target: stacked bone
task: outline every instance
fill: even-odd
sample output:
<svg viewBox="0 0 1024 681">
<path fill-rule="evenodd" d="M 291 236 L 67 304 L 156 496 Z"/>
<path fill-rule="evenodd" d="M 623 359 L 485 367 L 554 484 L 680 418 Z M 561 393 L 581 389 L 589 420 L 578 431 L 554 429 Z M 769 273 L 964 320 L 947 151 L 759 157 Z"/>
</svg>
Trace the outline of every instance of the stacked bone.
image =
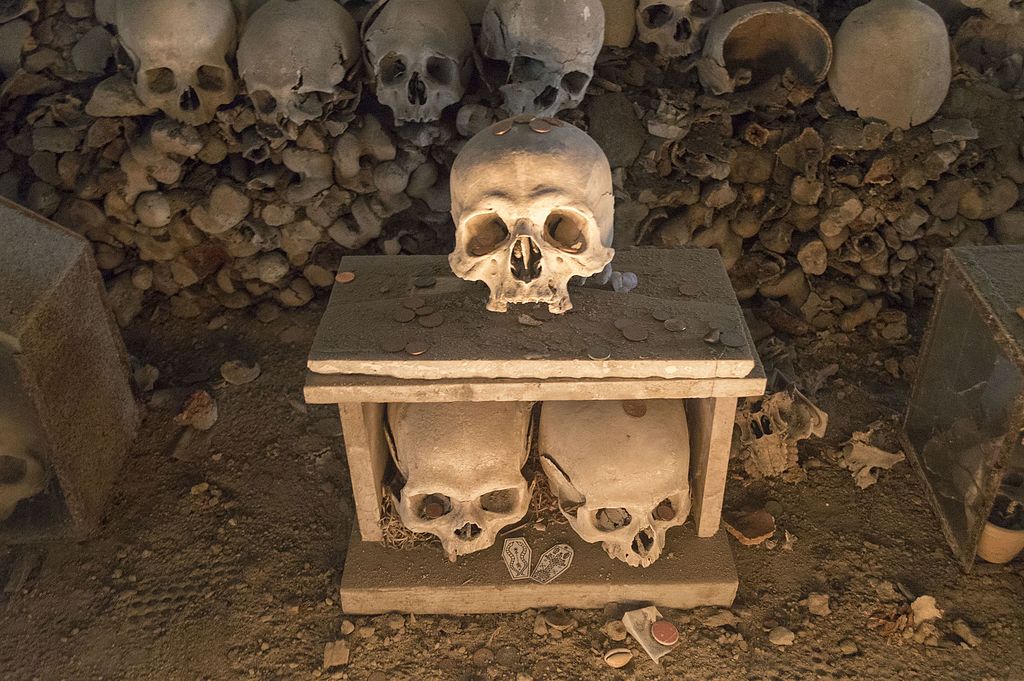
<svg viewBox="0 0 1024 681">
<path fill-rule="evenodd" d="M 840 83 L 857 81 L 865 57 L 888 45 L 873 33 L 870 13 L 838 32 L 831 80 L 839 106 L 891 123 L 865 122 L 842 110 L 820 84 L 832 53 L 828 35 L 812 17 L 779 3 L 758 3 L 730 11 L 708 0 L 639 3 L 639 40 L 656 46 L 654 58 L 635 48 L 627 65 L 613 49 L 596 65 L 605 13 L 597 0 L 553 4 L 536 0 L 496 0 L 470 16 L 479 21 L 476 61 L 490 90 L 476 86 L 469 22 L 449 0 L 442 11 L 426 0 L 384 0 L 362 17 L 362 52 L 354 18 L 334 0 L 219 0 L 182 6 L 170 0 L 97 1 L 44 2 L 9 2 L 0 16 L 0 70 L 5 74 L 0 111 L 0 192 L 86 235 L 93 241 L 123 324 L 141 309 L 143 298 L 169 299 L 175 315 L 194 316 L 214 307 L 301 306 L 331 284 L 339 255 L 355 250 L 443 253 L 453 245 L 446 178 L 459 145 L 507 113 L 555 114 L 591 132 L 613 157 L 622 242 L 638 241 L 715 246 L 724 253 L 742 294 L 783 301 L 790 330 L 854 325 L 887 306 L 928 296 L 935 280 L 931 248 L 961 241 L 1022 239 L 1017 200 L 1020 130 L 992 123 L 983 103 L 1016 121 L 1018 104 L 985 87 L 1018 88 L 1024 51 L 1012 25 L 974 16 L 962 26 L 965 77 L 936 120 L 915 112 L 906 123 L 850 98 Z M 946 94 L 940 74 L 900 55 L 941 55 L 934 20 L 915 0 L 876 0 L 866 7 L 913 16 L 921 48 L 888 55 L 937 102 Z M 632 156 L 609 152 L 637 127 L 637 115 L 645 123 Z M 998 3 L 975 2 L 1005 22 Z"/>
</svg>

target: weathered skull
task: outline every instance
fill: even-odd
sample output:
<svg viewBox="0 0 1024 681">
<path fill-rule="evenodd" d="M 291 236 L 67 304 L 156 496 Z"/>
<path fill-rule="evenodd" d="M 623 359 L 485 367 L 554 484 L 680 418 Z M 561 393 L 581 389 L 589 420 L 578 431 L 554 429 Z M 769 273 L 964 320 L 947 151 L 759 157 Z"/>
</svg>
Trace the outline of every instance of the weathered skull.
<svg viewBox="0 0 1024 681">
<path fill-rule="evenodd" d="M 380 102 L 392 110 L 396 123 L 427 122 L 439 120 L 443 110 L 461 100 L 472 72 L 473 41 L 471 26 L 457 0 L 380 0 L 365 21 L 363 30 L 368 62 L 375 75 L 376 94 Z"/>
<path fill-rule="evenodd" d="M 270 0 L 256 11 L 249 20 L 240 40 L 237 54 L 239 73 L 245 84 L 259 120 L 275 127 L 285 127 L 287 120 L 297 125 L 326 116 L 338 102 L 354 99 L 354 93 L 345 88 L 346 79 L 361 58 L 356 23 L 348 12 L 334 0 Z"/>
<path fill-rule="evenodd" d="M 637 24 L 640 41 L 655 44 L 659 55 L 665 57 L 685 57 L 700 51 L 709 22 L 723 12 L 722 0 L 640 0 L 637 10 Z"/>
<path fill-rule="evenodd" d="M 526 115 L 498 122 L 472 137 L 456 158 L 451 173 L 452 216 L 456 225 L 456 245 L 448 260 L 454 273 L 465 280 L 484 281 L 491 290 L 487 310 L 505 312 L 509 303 L 547 303 L 552 313 L 563 313 L 572 308 L 566 284 L 572 276 L 586 277 L 600 272 L 615 254 L 612 248 L 614 201 L 609 163 L 602 149 L 581 130 L 554 119 L 534 119 Z"/>
<path fill-rule="evenodd" d="M 756 478 L 779 476 L 798 465 L 798 442 L 813 436 L 822 437 L 827 429 L 828 416 L 811 402 L 796 388 L 792 388 L 774 393 L 762 399 L 747 400 L 737 412 L 736 422 L 739 433 L 739 455 L 748 474 Z"/>
<path fill-rule="evenodd" d="M 600 543 L 609 555 L 634 567 L 648 567 L 659 557 L 664 547 L 667 529 L 684 523 L 690 511 L 689 472 L 690 447 L 685 410 L 682 400 L 611 401 L 547 402 L 542 405 L 539 430 L 539 448 L 542 466 L 553 493 L 558 497 L 560 509 L 579 536 L 589 543 Z"/>
<path fill-rule="evenodd" d="M 227 56 L 234 51 L 237 35 L 235 11 L 230 0 L 131 0 L 116 3 L 116 26 L 120 43 L 134 63 L 136 92 L 143 104 L 160 109 L 176 120 L 193 125 L 210 122 L 219 106 L 232 102 L 237 90 L 234 76 L 227 62 Z"/>
<path fill-rule="evenodd" d="M 389 404 L 387 414 L 395 462 L 405 481 L 399 500 L 398 513 L 404 525 L 411 530 L 437 535 L 450 560 L 491 546 L 500 529 L 523 518 L 529 506 L 528 484 L 521 472 L 529 453 L 531 404 L 515 402 L 463 402 L 459 403 L 409 403 Z"/>
<path fill-rule="evenodd" d="M 39 493 L 44 489 L 46 480 L 45 470 L 38 460 L 23 450 L 5 449 L 0 451 L 0 523 L 12 515 L 18 503 Z"/>
<path fill-rule="evenodd" d="M 483 76 L 492 88 L 500 91 L 503 96 L 505 109 L 509 114 L 529 113 L 540 116 L 551 116 L 564 109 L 576 107 L 582 100 L 593 75 L 595 61 L 602 47 L 604 32 L 604 12 L 601 0 L 492 0 L 485 11 L 481 28 L 480 45 Z"/>
</svg>

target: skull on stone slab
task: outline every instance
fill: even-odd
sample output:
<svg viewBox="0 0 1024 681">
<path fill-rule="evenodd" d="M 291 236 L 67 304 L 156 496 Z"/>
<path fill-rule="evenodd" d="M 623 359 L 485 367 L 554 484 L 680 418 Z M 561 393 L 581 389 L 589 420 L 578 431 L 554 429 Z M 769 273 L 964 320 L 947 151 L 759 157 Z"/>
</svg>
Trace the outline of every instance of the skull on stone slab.
<svg viewBox="0 0 1024 681">
<path fill-rule="evenodd" d="M 471 26 L 457 0 L 380 0 L 371 11 L 363 25 L 363 36 L 368 63 L 374 74 L 376 94 L 381 103 L 391 109 L 398 124 L 438 121 L 445 109 L 461 100 L 472 73 L 473 61 L 473 39 Z"/>
<path fill-rule="evenodd" d="M 355 101 L 356 94 L 347 82 L 360 58 L 359 40 L 355 20 L 336 0 L 269 0 L 254 13 L 247 23 L 239 43 L 237 54 L 239 73 L 245 84 L 259 120 L 268 126 L 267 130 L 287 128 L 288 121 L 296 125 L 327 116 L 338 103 Z"/>
<path fill-rule="evenodd" d="M 161 110 L 174 119 L 192 125 L 207 123 L 212 120 L 217 109 L 233 100 L 237 91 L 235 77 L 226 59 L 234 50 L 237 38 L 237 26 L 235 10 L 230 0 L 133 0 L 118 2 L 115 10 L 117 34 L 121 45 L 133 62 L 136 93 L 144 104 Z"/>
<path fill-rule="evenodd" d="M 634 567 L 647 567 L 657 560 L 665 545 L 667 529 L 684 524 L 690 509 L 689 472 L 690 447 L 684 403 L 680 400 L 655 400 L 626 402 L 610 401 L 548 402 L 542 405 L 539 429 L 539 447 L 542 467 L 561 510 L 577 534 L 587 542 L 600 544 L 610 556 Z"/>
<path fill-rule="evenodd" d="M 521 472 L 530 451 L 531 404 L 514 402 L 463 402 L 459 403 L 394 403 L 388 405 L 387 415 L 393 458 L 406 483 L 399 494 L 398 515 L 408 529 L 438 536 L 449 560 L 491 547 L 499 530 L 521 519 L 529 507 L 529 487 Z"/>
<path fill-rule="evenodd" d="M 551 116 L 564 109 L 576 107 L 582 100 L 593 75 L 595 62 L 602 46 L 604 34 L 604 10 L 601 0 L 491 0 L 483 16 L 480 35 L 481 69 L 485 81 L 503 96 L 504 108 L 510 114 L 528 113 L 540 116 Z"/>
<path fill-rule="evenodd" d="M 578 129 L 560 121 L 523 115 L 493 124 L 470 139 L 456 158 L 451 173 L 452 216 L 456 225 L 456 245 L 448 260 L 454 273 L 465 280 L 485 282 L 491 290 L 487 310 L 505 312 L 509 303 L 547 303 L 551 313 L 561 314 L 572 308 L 567 287 L 570 277 L 585 277 L 601 272 L 615 254 L 612 248 L 614 200 L 610 167 L 604 152 L 591 138 Z"/>
<path fill-rule="evenodd" d="M 689 56 L 701 50 L 709 23 L 723 12 L 723 0 L 640 0 L 637 10 L 638 35 L 641 41 L 656 45 L 658 55 L 668 58 Z"/>
</svg>

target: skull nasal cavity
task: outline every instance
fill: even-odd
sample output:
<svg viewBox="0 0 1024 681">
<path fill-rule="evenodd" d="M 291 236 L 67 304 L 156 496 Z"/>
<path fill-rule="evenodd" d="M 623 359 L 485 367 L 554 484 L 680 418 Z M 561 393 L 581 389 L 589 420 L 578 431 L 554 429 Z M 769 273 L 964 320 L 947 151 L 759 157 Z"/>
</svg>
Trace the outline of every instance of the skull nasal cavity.
<svg viewBox="0 0 1024 681">
<path fill-rule="evenodd" d="M 476 539 L 481 534 L 482 530 L 479 526 L 473 523 L 466 523 L 465 525 L 455 530 L 455 535 L 460 539 L 464 541 L 470 541 Z"/>
<path fill-rule="evenodd" d="M 520 236 L 515 242 L 512 248 L 510 263 L 512 276 L 517 280 L 525 283 L 529 283 L 539 277 L 542 269 L 541 260 L 541 251 L 531 238 L 527 236 Z"/>
<path fill-rule="evenodd" d="M 189 87 L 181 95 L 179 103 L 180 108 L 184 111 L 196 111 L 200 106 L 200 102 L 197 94 L 193 88 Z"/>
<path fill-rule="evenodd" d="M 422 106 L 426 103 L 426 85 L 420 78 L 419 73 L 413 73 L 408 85 L 408 99 L 410 104 Z"/>
<path fill-rule="evenodd" d="M 689 20 L 684 18 L 677 23 L 674 34 L 674 39 L 677 41 L 683 41 L 689 39 L 692 35 L 692 29 Z"/>
<path fill-rule="evenodd" d="M 634 538 L 632 544 L 632 548 L 635 553 L 642 555 L 646 555 L 650 551 L 654 544 L 654 537 L 648 528 L 643 528 Z"/>
<path fill-rule="evenodd" d="M 674 14 L 673 10 L 665 4 L 657 4 L 646 8 L 643 12 L 643 19 L 646 26 L 653 29 L 661 27 L 667 24 L 672 18 Z"/>
</svg>

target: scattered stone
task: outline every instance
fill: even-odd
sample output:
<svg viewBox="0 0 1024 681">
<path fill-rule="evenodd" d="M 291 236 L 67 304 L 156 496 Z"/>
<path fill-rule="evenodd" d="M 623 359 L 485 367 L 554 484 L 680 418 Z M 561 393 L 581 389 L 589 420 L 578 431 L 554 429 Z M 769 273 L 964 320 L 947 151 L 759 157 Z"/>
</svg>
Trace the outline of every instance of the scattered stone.
<svg viewBox="0 0 1024 681">
<path fill-rule="evenodd" d="M 340 628 L 340 634 L 347 637 L 355 631 L 355 625 L 351 621 L 346 619 L 342 621 Z"/>
<path fill-rule="evenodd" d="M 768 641 L 777 646 L 790 646 L 795 643 L 796 635 L 789 629 L 783 626 L 776 626 L 768 633 Z"/>
<path fill-rule="evenodd" d="M 961 619 L 956 619 L 952 625 L 952 632 L 957 636 L 970 648 L 974 648 L 981 644 L 981 639 L 975 635 L 968 623 Z"/>
<path fill-rule="evenodd" d="M 547 635 L 548 631 L 544 615 L 537 615 L 534 620 L 533 630 L 535 635 L 543 636 Z"/>
<path fill-rule="evenodd" d="M 258 363 L 247 365 L 243 362 L 239 360 L 234 360 L 223 363 L 220 368 L 220 372 L 223 379 L 228 383 L 235 386 L 247 384 L 256 380 L 261 375 L 261 369 Z"/>
<path fill-rule="evenodd" d="M 202 389 L 193 393 L 185 403 L 180 413 L 175 417 L 175 421 L 178 425 L 191 427 L 200 431 L 210 430 L 216 422 L 218 417 L 217 404 L 210 394 Z"/>
<path fill-rule="evenodd" d="M 518 323 L 525 326 L 535 327 L 543 325 L 542 321 L 534 318 L 534 317 L 528 314 L 523 313 L 518 315 L 517 320 Z"/>
<path fill-rule="evenodd" d="M 911 604 L 911 611 L 915 625 L 919 625 L 923 623 L 942 618 L 944 612 L 937 607 L 935 597 L 928 595 L 923 595 L 916 598 Z"/>
<path fill-rule="evenodd" d="M 830 598 L 828 594 L 812 593 L 802 602 L 806 606 L 810 614 L 816 616 L 827 616 L 831 614 L 830 603 Z"/>
<path fill-rule="evenodd" d="M 859 650 L 857 643 L 851 639 L 847 638 L 839 641 L 839 649 L 842 655 L 847 656 L 851 656 L 857 654 Z"/>
<path fill-rule="evenodd" d="M 726 626 L 734 627 L 738 624 L 740 620 L 732 611 L 727 610 L 723 610 L 706 618 L 703 622 L 704 626 L 711 628 L 716 628 Z"/>
<path fill-rule="evenodd" d="M 488 648 L 484 647 L 477 650 L 473 653 L 472 658 L 474 665 L 478 667 L 486 667 L 492 664 L 495 658 L 493 651 Z"/>
<path fill-rule="evenodd" d="M 853 437 L 844 447 L 840 455 L 840 464 L 845 468 L 851 471 L 858 487 L 864 490 L 877 482 L 880 470 L 890 468 L 897 463 L 902 461 L 906 458 L 902 452 L 890 453 L 867 443 L 874 431 L 872 427 L 866 431 L 854 433 Z"/>
<path fill-rule="evenodd" d="M 746 546 L 755 546 L 764 542 L 773 536 L 776 530 L 776 526 L 774 516 L 762 509 L 751 511 L 741 511 L 729 513 L 727 518 L 723 517 L 722 523 L 726 530 L 742 544 Z"/>
<path fill-rule="evenodd" d="M 609 640 L 616 642 L 620 642 L 625 640 L 627 636 L 627 632 L 622 622 L 618 620 L 613 620 L 606 623 L 601 629 L 601 630 Z"/>
<path fill-rule="evenodd" d="M 324 652 L 323 669 L 328 670 L 334 668 L 348 665 L 350 658 L 350 647 L 348 642 L 344 640 L 339 640 L 325 644 Z"/>
</svg>

